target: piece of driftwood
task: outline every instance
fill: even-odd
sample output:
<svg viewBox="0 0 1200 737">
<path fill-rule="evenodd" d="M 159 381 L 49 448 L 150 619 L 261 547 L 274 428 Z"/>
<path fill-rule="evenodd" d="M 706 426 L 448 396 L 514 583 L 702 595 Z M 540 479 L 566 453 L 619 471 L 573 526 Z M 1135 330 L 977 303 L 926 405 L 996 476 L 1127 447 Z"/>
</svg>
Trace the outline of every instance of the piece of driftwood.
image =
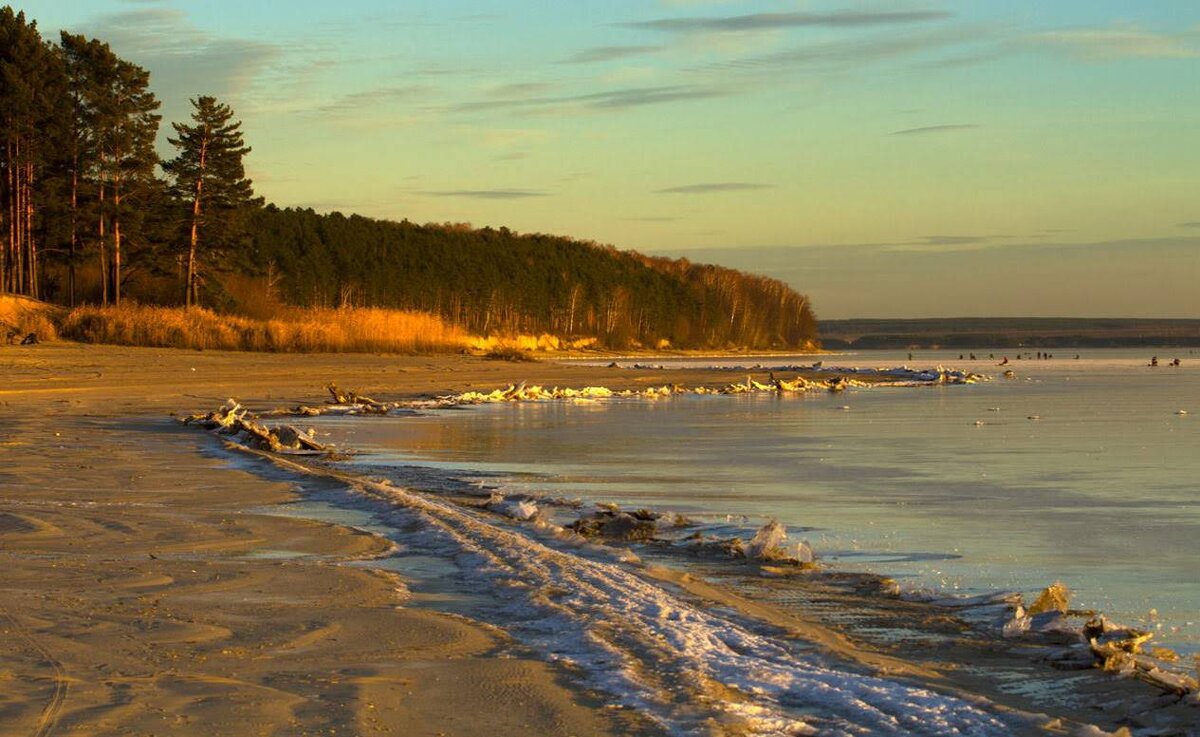
<svg viewBox="0 0 1200 737">
<path fill-rule="evenodd" d="M 332 398 L 331 403 L 341 405 L 363 405 L 374 408 L 383 406 L 381 403 L 367 396 L 359 394 L 352 390 L 344 392 L 338 388 L 336 384 L 332 382 L 326 386 Z"/>
</svg>

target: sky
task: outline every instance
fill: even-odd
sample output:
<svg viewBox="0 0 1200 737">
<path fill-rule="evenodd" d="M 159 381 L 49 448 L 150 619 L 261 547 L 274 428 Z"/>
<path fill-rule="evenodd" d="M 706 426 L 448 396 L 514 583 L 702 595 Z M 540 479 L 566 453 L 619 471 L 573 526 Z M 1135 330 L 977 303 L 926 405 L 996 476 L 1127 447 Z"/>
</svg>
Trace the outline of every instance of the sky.
<svg viewBox="0 0 1200 737">
<path fill-rule="evenodd" d="M 259 193 L 275 204 L 422 222 L 460 222 L 566 235 L 644 252 L 718 263 L 778 277 L 810 296 L 821 318 L 991 315 L 1200 317 L 1200 4 L 1192 0 L 891 0 L 338 0 L 31 0 L 16 4 L 52 39 L 61 28 L 107 40 L 118 54 L 149 69 L 167 121 L 187 118 L 190 97 L 209 93 L 234 106 L 252 150 L 246 165 Z"/>
</svg>

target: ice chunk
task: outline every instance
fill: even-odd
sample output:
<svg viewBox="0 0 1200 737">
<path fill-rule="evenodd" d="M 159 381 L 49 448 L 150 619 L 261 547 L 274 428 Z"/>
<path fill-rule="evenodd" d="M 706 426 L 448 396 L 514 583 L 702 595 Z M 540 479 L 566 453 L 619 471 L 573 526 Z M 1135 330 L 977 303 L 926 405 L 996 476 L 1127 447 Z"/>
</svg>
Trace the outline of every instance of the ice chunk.
<svg viewBox="0 0 1200 737">
<path fill-rule="evenodd" d="M 494 492 L 485 506 L 491 511 L 518 520 L 529 520 L 534 518 L 540 513 L 536 503 L 530 500 L 517 500 L 505 499 L 500 493 Z"/>
<path fill-rule="evenodd" d="M 1029 614 L 1038 614 L 1053 611 L 1065 613 L 1068 608 L 1070 592 L 1062 582 L 1055 582 L 1042 591 L 1038 597 L 1028 610 Z"/>
<path fill-rule="evenodd" d="M 810 564 L 814 562 L 815 558 L 812 547 L 806 539 L 796 544 L 792 551 L 792 555 L 800 564 Z"/>
<path fill-rule="evenodd" d="M 770 560 L 787 557 L 782 546 L 787 541 L 786 528 L 777 520 L 773 519 L 759 529 L 749 544 L 748 551 L 751 558 L 762 560 Z"/>
</svg>

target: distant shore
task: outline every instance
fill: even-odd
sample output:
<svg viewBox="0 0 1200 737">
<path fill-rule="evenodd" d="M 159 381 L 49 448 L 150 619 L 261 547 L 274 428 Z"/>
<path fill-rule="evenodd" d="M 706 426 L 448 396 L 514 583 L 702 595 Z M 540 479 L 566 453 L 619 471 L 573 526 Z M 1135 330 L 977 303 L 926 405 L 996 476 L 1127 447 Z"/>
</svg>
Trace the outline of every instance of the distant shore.
<svg viewBox="0 0 1200 737">
<path fill-rule="evenodd" d="M 1200 347 L 1200 319 L 1099 318 L 895 318 L 873 319 L 864 318 L 821 321 L 821 337 L 827 350 L 846 349 L 953 349 L 973 350 L 1026 348 L 1034 350 L 1046 348 Z"/>
</svg>

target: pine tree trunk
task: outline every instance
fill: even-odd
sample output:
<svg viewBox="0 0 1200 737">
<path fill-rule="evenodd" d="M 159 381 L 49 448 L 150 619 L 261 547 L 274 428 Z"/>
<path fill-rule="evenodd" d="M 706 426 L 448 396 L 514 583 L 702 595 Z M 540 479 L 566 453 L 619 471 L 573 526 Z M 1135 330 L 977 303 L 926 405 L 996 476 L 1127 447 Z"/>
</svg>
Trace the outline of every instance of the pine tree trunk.
<svg viewBox="0 0 1200 737">
<path fill-rule="evenodd" d="M 121 299 L 121 238 L 120 217 L 119 213 L 114 215 L 113 232 L 114 245 L 113 252 L 113 295 L 114 305 L 119 307 Z M 114 195 L 114 207 L 119 208 L 120 204 L 120 194 Z"/>
<path fill-rule="evenodd" d="M 20 294 L 26 291 L 25 277 L 26 277 L 24 220 L 24 185 L 23 168 L 14 162 L 13 166 L 15 170 L 14 179 L 15 190 L 14 209 L 14 219 L 16 235 L 15 244 L 16 260 L 16 280 L 14 292 Z M 16 153 L 18 162 L 22 154 L 19 137 L 16 146 Z"/>
<path fill-rule="evenodd" d="M 98 194 L 100 209 L 98 220 L 99 254 L 102 294 L 102 304 L 107 305 L 109 301 L 108 280 L 108 269 L 105 240 L 106 240 L 104 207 L 105 193 L 103 179 L 101 179 Z"/>
<path fill-rule="evenodd" d="M 69 306 L 76 307 L 76 259 L 78 248 L 78 232 L 77 228 L 78 212 L 78 175 L 79 155 L 75 154 L 72 172 L 71 195 L 71 210 L 67 286 Z"/>
<path fill-rule="evenodd" d="M 202 198 L 208 139 L 207 141 L 207 130 L 205 136 L 201 143 L 199 162 L 199 173 L 196 181 L 192 212 L 188 259 L 187 282 L 185 288 L 185 308 L 190 308 L 198 299 L 196 268 L 196 255 L 198 243 L 199 227 L 202 210 Z"/>
<path fill-rule="evenodd" d="M 187 267 L 187 275 L 185 287 L 185 308 L 190 308 L 196 297 L 195 283 L 196 279 L 196 253 L 198 238 L 198 227 L 200 208 L 200 200 L 198 194 L 193 204 L 193 215 L 191 227 Z M 200 187 L 198 183 L 197 187 L 198 191 Z"/>
<path fill-rule="evenodd" d="M 25 185 L 26 189 L 25 200 L 25 235 L 27 244 L 28 260 L 28 272 L 27 287 L 29 296 L 40 298 L 40 286 L 38 276 L 38 263 L 36 242 L 33 236 L 33 225 L 35 210 L 32 193 L 33 184 L 35 175 L 33 162 L 29 162 L 25 165 L 27 170 Z"/>
</svg>

